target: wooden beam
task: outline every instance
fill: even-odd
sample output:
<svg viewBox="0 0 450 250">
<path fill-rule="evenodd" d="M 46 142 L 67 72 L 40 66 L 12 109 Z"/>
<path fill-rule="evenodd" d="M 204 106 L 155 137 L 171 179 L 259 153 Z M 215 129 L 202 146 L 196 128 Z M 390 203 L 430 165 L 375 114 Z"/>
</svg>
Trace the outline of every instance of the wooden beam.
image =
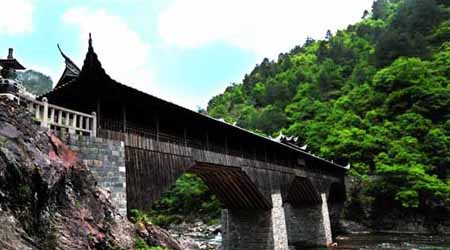
<svg viewBox="0 0 450 250">
<path fill-rule="evenodd" d="M 126 111 L 126 107 L 123 103 L 122 105 L 122 109 L 123 125 L 123 131 L 125 132 L 127 131 L 127 127 L 126 122 L 127 124 Z"/>
<path fill-rule="evenodd" d="M 207 130 L 206 133 L 206 148 L 209 152 L 209 134 Z"/>
<path fill-rule="evenodd" d="M 97 111 L 96 112 L 97 118 L 96 122 L 97 120 L 97 128 L 101 128 L 100 124 L 101 124 L 100 120 L 101 114 L 101 100 L 99 96 L 97 99 L 96 107 Z"/>
<path fill-rule="evenodd" d="M 159 117 L 156 113 L 155 115 L 156 129 L 156 138 L 158 143 L 160 140 L 159 136 L 160 137 Z"/>
<path fill-rule="evenodd" d="M 225 152 L 228 156 L 228 139 L 226 135 L 225 136 L 225 143 L 224 141 L 225 147 Z"/>
<path fill-rule="evenodd" d="M 242 158 L 244 158 L 244 153 L 243 149 L 242 142 L 239 143 L 240 149 L 240 153 Z"/>
<path fill-rule="evenodd" d="M 183 133 L 184 131 L 184 146 L 187 147 L 188 146 L 187 139 L 187 130 L 185 127 Z"/>
<path fill-rule="evenodd" d="M 267 162 L 268 158 L 267 160 L 267 146 L 268 145 L 264 144 L 264 148 L 265 160 L 263 161 Z"/>
</svg>

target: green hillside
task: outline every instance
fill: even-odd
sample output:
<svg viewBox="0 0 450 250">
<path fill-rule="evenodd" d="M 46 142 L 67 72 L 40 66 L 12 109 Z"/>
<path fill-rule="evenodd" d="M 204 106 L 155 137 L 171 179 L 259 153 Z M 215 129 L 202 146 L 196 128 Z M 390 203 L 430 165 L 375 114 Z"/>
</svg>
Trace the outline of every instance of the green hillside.
<svg viewBox="0 0 450 250">
<path fill-rule="evenodd" d="M 362 195 L 365 205 L 383 201 L 395 207 L 408 207 L 412 209 L 445 207 L 450 204 L 450 0 L 377 0 L 371 11 L 367 11 L 360 22 L 336 33 L 327 32 L 326 39 L 319 41 L 308 39 L 303 46 L 297 46 L 288 53 L 280 54 L 276 62 L 265 59 L 248 74 L 241 83 L 229 86 L 224 93 L 211 99 L 207 108 L 209 115 L 263 134 L 274 136 L 280 133 L 299 137 L 299 145 L 307 144 L 309 151 L 345 165 L 350 161 L 352 165 L 350 173 L 363 183 Z"/>
<path fill-rule="evenodd" d="M 28 70 L 24 72 L 17 72 L 17 80 L 21 81 L 26 89 L 31 93 L 36 95 L 39 96 L 49 92 L 52 90 L 53 83 L 50 77 L 43 74 L 39 72 L 32 70 Z"/>
</svg>

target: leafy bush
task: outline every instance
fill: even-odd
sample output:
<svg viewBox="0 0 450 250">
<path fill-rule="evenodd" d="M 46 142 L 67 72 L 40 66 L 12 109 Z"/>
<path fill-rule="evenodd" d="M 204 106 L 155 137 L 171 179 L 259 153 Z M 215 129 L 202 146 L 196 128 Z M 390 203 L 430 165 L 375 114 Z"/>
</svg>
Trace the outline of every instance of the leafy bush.
<svg viewBox="0 0 450 250">
<path fill-rule="evenodd" d="M 143 239 L 138 236 L 135 240 L 135 250 L 167 250 L 167 248 L 166 247 L 158 246 L 150 246 L 146 243 L 144 239 Z"/>
<path fill-rule="evenodd" d="M 208 224 L 218 223 L 219 221 L 221 210 L 221 205 L 217 199 L 208 189 L 201 179 L 195 175 L 191 174 L 185 174 L 177 180 L 174 186 L 170 190 L 163 194 L 160 200 L 155 204 L 152 207 L 145 216 L 141 215 L 153 223 L 165 227 L 172 223 L 179 223 L 185 221 L 193 221 L 197 219 L 200 219 Z"/>
</svg>

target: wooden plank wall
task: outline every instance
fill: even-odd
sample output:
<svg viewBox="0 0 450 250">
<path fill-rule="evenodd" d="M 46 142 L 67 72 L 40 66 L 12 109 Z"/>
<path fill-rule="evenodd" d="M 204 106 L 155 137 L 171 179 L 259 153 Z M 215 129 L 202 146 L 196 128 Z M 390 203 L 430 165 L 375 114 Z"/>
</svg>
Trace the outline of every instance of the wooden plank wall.
<svg viewBox="0 0 450 250">
<path fill-rule="evenodd" d="M 176 155 L 132 147 L 126 145 L 127 187 L 128 208 L 134 208 L 145 209 L 149 207 L 160 198 L 161 194 L 169 189 L 181 175 L 194 165 L 194 163 L 191 158 Z"/>
<path fill-rule="evenodd" d="M 169 189 L 182 174 L 189 170 L 199 175 L 222 202 L 226 208 L 250 208 L 267 209 L 271 207 L 271 194 L 273 190 L 280 190 L 284 200 L 299 200 L 299 197 L 288 197 L 289 189 L 295 188 L 304 193 L 305 187 L 302 183 L 292 186 L 295 176 L 307 177 L 319 182 L 321 186 L 328 186 L 330 182 L 340 182 L 340 178 L 320 172 L 312 171 L 303 165 L 285 166 L 250 158 L 210 151 L 199 147 L 189 147 L 186 141 L 168 137 L 163 138 L 131 133 L 125 133 L 106 130 L 100 130 L 99 135 L 106 138 L 124 141 L 126 150 L 127 182 L 127 193 L 129 208 L 135 208 L 144 209 L 149 207 L 160 198 L 161 194 Z"/>
<path fill-rule="evenodd" d="M 127 195 L 128 209 L 138 208 L 139 209 L 147 209 L 156 201 L 160 198 L 161 194 L 172 186 L 179 177 L 195 164 L 184 146 L 166 142 L 157 142 L 156 140 L 131 133 L 127 134 L 120 132 L 105 130 L 98 131 L 102 137 L 124 141 L 125 145 L 127 188 Z"/>
<path fill-rule="evenodd" d="M 249 177 L 255 185 L 264 195 L 267 199 L 271 200 L 272 193 L 276 190 L 280 191 L 284 200 L 287 196 L 287 192 L 290 184 L 294 180 L 295 175 L 288 173 L 283 172 L 275 171 L 265 168 L 257 168 L 247 167 L 242 169 Z"/>
</svg>

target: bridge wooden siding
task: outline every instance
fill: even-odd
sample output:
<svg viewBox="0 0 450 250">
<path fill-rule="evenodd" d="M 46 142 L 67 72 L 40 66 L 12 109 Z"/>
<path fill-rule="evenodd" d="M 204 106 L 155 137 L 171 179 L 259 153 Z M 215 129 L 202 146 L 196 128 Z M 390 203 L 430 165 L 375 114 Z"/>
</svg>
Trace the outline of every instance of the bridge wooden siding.
<svg viewBox="0 0 450 250">
<path fill-rule="evenodd" d="M 157 135 L 148 131 L 139 131 L 131 129 L 125 133 L 111 130 L 99 129 L 98 133 L 100 137 L 124 141 L 126 147 L 127 187 L 128 207 L 133 208 L 146 209 L 159 199 L 162 193 L 168 190 L 182 174 L 188 171 L 196 174 L 202 178 L 211 191 L 215 193 L 225 208 L 236 209 L 248 208 L 261 209 L 271 209 L 271 195 L 274 190 L 279 190 L 286 201 L 290 201 L 293 205 L 320 204 L 321 200 L 317 190 L 323 188 L 319 186 L 322 180 L 326 183 L 342 182 L 342 176 L 338 173 L 331 175 L 320 168 L 306 165 L 309 161 L 292 162 L 286 165 L 265 161 L 257 158 L 255 153 L 252 158 L 245 158 L 243 152 L 227 152 L 224 148 L 217 145 L 204 145 L 198 142 L 194 143 L 186 137 L 182 138 L 161 134 Z M 314 185 L 306 178 L 315 178 Z"/>
<path fill-rule="evenodd" d="M 226 140 L 220 145 L 189 138 L 185 132 L 183 138 L 142 127 L 138 128 L 134 125 L 129 125 L 104 119 L 103 126 L 110 129 L 98 129 L 99 137 L 124 141 L 126 146 L 127 184 L 127 191 L 129 207 L 144 209 L 148 207 L 160 198 L 161 194 L 172 186 L 178 177 L 187 171 L 197 174 L 219 198 L 226 208 L 234 209 L 241 208 L 247 208 L 268 209 L 272 206 L 270 196 L 274 189 L 278 189 L 286 201 L 296 205 L 317 204 L 321 202 L 317 190 L 322 189 L 318 180 L 327 178 L 329 182 L 340 183 L 342 175 L 338 174 L 330 175 L 329 171 L 324 172 L 322 168 L 310 167 L 305 159 L 278 159 L 274 156 L 269 158 L 267 152 L 262 153 L 255 151 L 244 150 L 242 145 L 239 146 L 240 150 L 229 150 Z M 42 126 L 72 133 L 86 133 L 92 136 L 97 135 L 96 116 L 95 112 L 90 115 L 50 104 L 45 99 L 41 102 L 27 98 L 29 109 Z M 306 177 L 316 179 L 313 185 Z"/>
</svg>

